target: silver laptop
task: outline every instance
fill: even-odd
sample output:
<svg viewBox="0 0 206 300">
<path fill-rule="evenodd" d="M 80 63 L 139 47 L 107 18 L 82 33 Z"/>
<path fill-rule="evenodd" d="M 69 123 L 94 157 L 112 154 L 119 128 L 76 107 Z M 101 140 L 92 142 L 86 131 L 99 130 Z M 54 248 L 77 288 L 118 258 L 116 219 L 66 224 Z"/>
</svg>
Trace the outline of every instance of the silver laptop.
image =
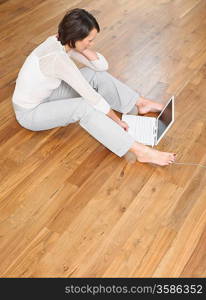
<svg viewBox="0 0 206 300">
<path fill-rule="evenodd" d="M 172 96 L 166 104 L 162 111 L 161 112 L 158 116 L 159 117 L 150 117 L 134 115 L 124 114 L 122 116 L 122 120 L 126 122 L 127 123 L 129 127 L 128 132 L 131 136 L 133 136 L 135 140 L 146 145 L 148 145 L 152 146 L 157 145 L 166 133 L 173 123 L 174 121 L 174 96 Z"/>
</svg>

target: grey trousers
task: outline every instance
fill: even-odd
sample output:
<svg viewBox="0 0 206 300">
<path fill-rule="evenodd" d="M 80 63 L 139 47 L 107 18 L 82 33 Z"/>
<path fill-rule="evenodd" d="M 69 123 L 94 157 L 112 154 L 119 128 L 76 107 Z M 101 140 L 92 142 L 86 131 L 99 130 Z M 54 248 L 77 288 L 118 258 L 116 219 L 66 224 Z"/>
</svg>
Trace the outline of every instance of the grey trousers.
<svg viewBox="0 0 206 300">
<path fill-rule="evenodd" d="M 81 127 L 85 129 L 88 133 L 101 143 L 107 148 L 121 158 L 130 149 L 135 140 L 119 125 L 109 117 L 102 112 L 95 109 L 88 101 L 82 97 L 66 83 L 62 81 L 59 87 L 53 91 L 49 97 L 44 100 L 41 104 L 32 109 L 25 109 L 13 103 L 13 106 L 17 121 L 24 128 L 34 131 L 48 130 L 57 127 L 65 126 L 78 121 Z M 98 72 L 86 67 L 80 69 L 81 73 L 89 83 L 97 92 L 103 96 L 106 101 L 110 104 L 111 108 L 122 113 L 127 113 L 131 112 L 136 108 L 135 104 L 140 96 L 137 92 L 115 78 L 106 71 Z"/>
</svg>

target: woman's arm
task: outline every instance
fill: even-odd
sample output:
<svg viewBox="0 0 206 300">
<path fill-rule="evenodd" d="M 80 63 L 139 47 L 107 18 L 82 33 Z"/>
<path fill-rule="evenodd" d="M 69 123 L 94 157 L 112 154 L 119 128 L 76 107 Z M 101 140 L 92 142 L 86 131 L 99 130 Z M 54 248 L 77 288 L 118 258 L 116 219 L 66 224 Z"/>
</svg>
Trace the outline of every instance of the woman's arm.
<svg viewBox="0 0 206 300">
<path fill-rule="evenodd" d="M 93 89 L 83 76 L 77 67 L 72 60 L 68 58 L 66 54 L 57 55 L 53 60 L 53 66 L 51 67 L 53 71 L 52 76 L 59 78 L 63 80 L 75 90 L 84 98 L 98 110 L 102 111 L 104 113 L 122 127 L 123 129 L 127 130 L 127 126 L 115 113 L 110 106 L 102 96 Z"/>
<path fill-rule="evenodd" d="M 87 66 L 92 69 L 96 71 L 104 71 L 108 70 L 108 63 L 104 56 L 101 54 L 97 52 L 93 51 L 89 49 L 83 50 L 85 51 L 80 52 L 74 49 L 73 49 L 69 52 L 69 56 L 74 59 Z"/>
<path fill-rule="evenodd" d="M 79 53 L 82 53 L 87 59 L 91 61 L 99 59 L 98 58 L 97 53 L 96 52 L 91 50 L 92 49 L 86 49 L 81 52 Z"/>
<path fill-rule="evenodd" d="M 128 130 L 128 125 L 117 116 L 115 112 L 111 109 L 110 109 L 108 113 L 106 115 L 108 116 L 121 126 L 123 129 Z M 98 59 L 98 57 L 96 53 L 96 52 L 93 51 L 89 49 L 87 49 L 81 52 L 88 60 L 92 61 Z"/>
<path fill-rule="evenodd" d="M 112 119 L 118 124 L 125 130 L 128 131 L 128 127 L 129 128 L 127 123 L 126 122 L 121 120 L 115 113 L 111 108 L 110 110 L 106 115 L 108 116 Z"/>
</svg>

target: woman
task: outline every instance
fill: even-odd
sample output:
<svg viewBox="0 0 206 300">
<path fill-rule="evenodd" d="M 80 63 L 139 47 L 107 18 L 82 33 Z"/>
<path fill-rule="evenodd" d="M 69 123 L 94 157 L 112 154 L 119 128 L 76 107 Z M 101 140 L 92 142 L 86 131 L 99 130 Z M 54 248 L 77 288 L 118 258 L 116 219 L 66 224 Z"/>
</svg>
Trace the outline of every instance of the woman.
<svg viewBox="0 0 206 300">
<path fill-rule="evenodd" d="M 120 157 L 132 153 L 138 161 L 152 163 L 160 165 L 167 165 L 174 162 L 175 158 L 175 153 L 160 152 L 137 142 L 127 133 L 128 125 L 117 116 L 113 110 L 123 113 L 131 113 L 136 108 L 141 114 L 151 111 L 160 111 L 163 105 L 151 101 L 142 97 L 136 92 L 106 72 L 108 68 L 108 63 L 101 54 L 90 49 L 97 34 L 100 30 L 97 21 L 90 13 L 83 9 L 76 8 L 67 12 L 58 26 L 58 34 L 51 36 L 32 51 L 25 61 L 18 75 L 14 92 L 12 99 L 13 106 L 17 120 L 22 127 L 35 131 L 46 130 L 57 127 L 70 125 L 68 124 L 79 121 L 80 126 L 106 147 Z M 72 59 L 76 60 L 84 64 L 86 67 L 78 69 Z"/>
</svg>

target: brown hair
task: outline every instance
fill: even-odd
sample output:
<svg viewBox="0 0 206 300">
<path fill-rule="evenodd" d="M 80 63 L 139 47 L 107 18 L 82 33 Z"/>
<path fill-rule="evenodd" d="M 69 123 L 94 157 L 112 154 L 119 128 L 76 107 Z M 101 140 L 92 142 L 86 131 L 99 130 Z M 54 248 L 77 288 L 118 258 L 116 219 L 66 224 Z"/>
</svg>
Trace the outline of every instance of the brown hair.
<svg viewBox="0 0 206 300">
<path fill-rule="evenodd" d="M 75 42 L 79 40 L 81 40 L 88 36 L 91 30 L 95 28 L 99 33 L 100 29 L 100 28 L 96 20 L 93 15 L 90 14 L 90 13 L 83 9 L 77 8 L 70 10 L 67 12 L 58 26 L 58 34 L 57 38 L 59 42 L 60 41 L 62 45 L 68 44 L 70 48 L 75 48 Z"/>
</svg>

